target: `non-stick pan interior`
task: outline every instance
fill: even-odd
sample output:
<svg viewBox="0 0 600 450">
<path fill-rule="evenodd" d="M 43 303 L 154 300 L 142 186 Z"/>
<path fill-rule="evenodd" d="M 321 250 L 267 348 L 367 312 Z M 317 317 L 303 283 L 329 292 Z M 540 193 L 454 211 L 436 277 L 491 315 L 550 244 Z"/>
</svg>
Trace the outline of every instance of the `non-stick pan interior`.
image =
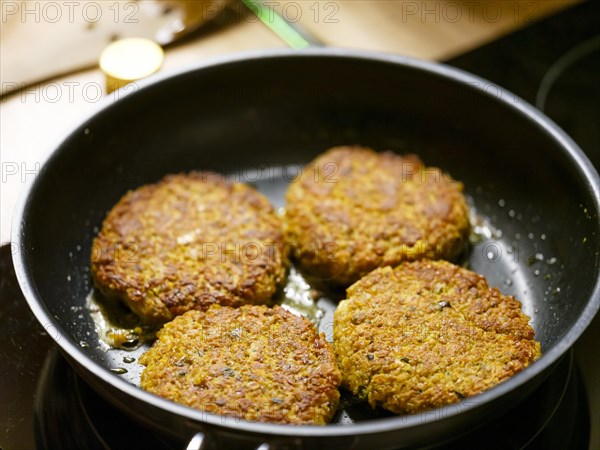
<svg viewBox="0 0 600 450">
<path fill-rule="evenodd" d="M 65 338 L 84 344 L 80 351 L 107 367 L 114 367 L 115 358 L 95 344 L 94 326 L 83 305 L 91 289 L 89 262 L 92 240 L 106 213 L 128 189 L 157 180 L 167 173 L 194 170 L 214 170 L 256 185 L 281 207 L 285 188 L 303 164 L 332 145 L 361 144 L 380 150 L 419 154 L 428 165 L 439 166 L 463 183 L 483 230 L 481 240 L 473 243 L 463 262 L 486 277 L 505 294 L 513 294 L 522 301 L 546 353 L 557 346 L 581 316 L 597 283 L 600 248 L 597 195 L 582 169 L 582 155 L 566 150 L 571 144 L 555 133 L 553 126 L 542 126 L 517 97 L 465 77 L 396 58 L 324 55 L 310 53 L 250 58 L 192 70 L 147 86 L 98 112 L 64 140 L 37 178 L 28 198 L 23 218 L 22 247 L 30 282 Z"/>
</svg>

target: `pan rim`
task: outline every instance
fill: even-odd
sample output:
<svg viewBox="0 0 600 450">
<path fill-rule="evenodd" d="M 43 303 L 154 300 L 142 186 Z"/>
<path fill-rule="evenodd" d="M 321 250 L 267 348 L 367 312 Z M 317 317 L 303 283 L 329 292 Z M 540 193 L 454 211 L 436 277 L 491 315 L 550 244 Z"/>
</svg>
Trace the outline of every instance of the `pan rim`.
<svg viewBox="0 0 600 450">
<path fill-rule="evenodd" d="M 222 416 L 208 413 L 177 404 L 149 393 L 110 372 L 107 368 L 92 360 L 85 352 L 69 339 L 61 339 L 63 334 L 51 335 L 61 349 L 76 361 L 86 361 L 85 370 L 120 392 L 148 403 L 155 407 L 201 424 L 251 433 L 259 433 L 272 436 L 305 437 L 329 437 L 379 433 L 419 427 L 468 412 L 475 412 L 478 407 L 503 396 L 528 380 L 536 377 L 556 363 L 575 342 L 588 326 L 600 308 L 600 278 L 598 278 L 586 305 L 579 316 L 562 338 L 537 361 L 523 371 L 489 390 L 458 403 L 418 414 L 375 419 L 350 425 L 332 424 L 323 427 L 306 425 L 286 425 L 252 422 L 241 420 L 224 420 Z M 471 86 L 467 89 L 477 89 L 478 83 L 492 83 L 482 78 L 459 69 L 442 64 L 388 53 L 334 48 L 309 48 L 301 50 L 279 49 L 245 51 L 210 59 L 175 70 L 155 75 L 139 82 L 139 90 L 121 90 L 122 95 L 117 101 L 106 96 L 48 147 L 40 159 L 40 174 L 55 155 L 63 142 L 100 112 L 110 108 L 131 95 L 136 95 L 164 81 L 198 71 L 239 63 L 269 59 L 329 58 L 407 67 Z M 562 149 L 572 161 L 587 184 L 588 191 L 592 193 L 595 209 L 600 212 L 600 177 L 588 158 L 573 140 L 554 122 L 524 100 L 502 88 L 497 88 L 503 95 L 479 89 L 481 94 L 516 110 L 523 118 L 534 122 L 559 143 Z M 40 323 L 46 327 L 57 322 L 45 307 L 27 267 L 23 223 L 31 193 L 39 177 L 35 177 L 27 182 L 19 197 L 12 221 L 11 240 L 14 246 L 12 256 L 18 281 L 29 306 Z M 456 406 L 473 403 L 465 412 Z"/>
</svg>

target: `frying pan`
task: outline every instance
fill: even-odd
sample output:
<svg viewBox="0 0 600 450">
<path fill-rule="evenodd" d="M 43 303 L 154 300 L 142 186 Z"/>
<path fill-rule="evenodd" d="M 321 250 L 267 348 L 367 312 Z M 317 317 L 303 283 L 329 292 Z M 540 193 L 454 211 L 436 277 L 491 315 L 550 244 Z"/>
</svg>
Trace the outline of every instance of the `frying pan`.
<svg viewBox="0 0 600 450">
<path fill-rule="evenodd" d="M 80 375 L 100 394 L 143 423 L 172 434 L 192 438 L 189 448 L 401 448 L 439 444 L 489 421 L 528 395 L 551 371 L 593 318 L 600 304 L 599 268 L 600 264 L 600 191 L 598 175 L 582 152 L 555 124 L 522 100 L 484 80 L 446 66 L 402 57 L 335 49 L 313 49 L 301 51 L 265 51 L 229 56 L 137 84 L 117 101 L 110 97 L 54 146 L 18 206 L 13 227 L 14 262 L 19 282 L 32 310 Z M 89 264 L 92 240 L 107 212 L 127 190 L 159 179 L 167 173 L 195 170 L 214 170 L 258 186 L 277 207 L 282 206 L 285 189 L 302 165 L 330 146 L 355 143 L 403 153 L 418 153 L 428 165 L 439 166 L 464 183 L 481 239 L 473 242 L 463 262 L 506 293 L 518 296 L 531 319 L 544 355 L 527 369 L 486 392 L 448 407 L 410 416 L 390 416 L 360 405 L 347 405 L 327 427 L 291 426 L 247 422 L 204 413 L 158 398 L 136 387 L 140 369 L 133 363 L 123 375 L 110 370 L 123 367 L 123 351 L 103 349 L 85 305 L 91 287 Z M 334 301 L 323 297 L 318 304 L 325 311 L 319 327 L 329 334 Z M 143 347 L 131 353 L 137 358 Z"/>
</svg>

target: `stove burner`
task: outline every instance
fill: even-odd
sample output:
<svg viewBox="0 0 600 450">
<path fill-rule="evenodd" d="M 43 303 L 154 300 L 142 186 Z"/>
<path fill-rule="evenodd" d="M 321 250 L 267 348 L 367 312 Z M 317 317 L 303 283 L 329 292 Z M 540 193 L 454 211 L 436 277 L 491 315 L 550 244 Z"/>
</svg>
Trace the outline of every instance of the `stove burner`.
<svg viewBox="0 0 600 450">
<path fill-rule="evenodd" d="M 595 167 L 600 170 L 600 51 L 600 2 L 583 2 L 561 13 L 450 60 L 446 63 L 474 73 L 511 91 L 530 103 L 534 104 L 569 134 L 588 156 Z"/>
<path fill-rule="evenodd" d="M 600 49 L 600 35 L 578 44 L 560 57 L 550 68 L 542 80 L 537 93 L 535 105 L 541 110 L 544 110 L 549 92 L 556 83 L 559 78 L 579 61 Z"/>
<path fill-rule="evenodd" d="M 540 84 L 536 97 L 536 106 L 557 122 L 583 148 L 594 165 L 600 169 L 600 34 L 577 45 L 560 56 L 546 73 Z"/>
<path fill-rule="evenodd" d="M 35 408 L 36 419 L 35 436 L 37 449 L 60 449 L 75 448 L 83 450 L 92 449 L 157 449 L 186 448 L 182 443 L 148 429 L 111 405 L 81 380 L 55 346 L 46 360 L 38 385 Z"/>
</svg>

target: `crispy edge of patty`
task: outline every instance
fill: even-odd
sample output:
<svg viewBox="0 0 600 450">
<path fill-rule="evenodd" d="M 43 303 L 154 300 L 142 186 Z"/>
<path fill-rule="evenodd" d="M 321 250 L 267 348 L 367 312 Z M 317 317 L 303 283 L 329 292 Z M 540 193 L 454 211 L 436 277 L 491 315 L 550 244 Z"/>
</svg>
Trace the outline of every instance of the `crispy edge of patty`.
<svg viewBox="0 0 600 450">
<path fill-rule="evenodd" d="M 379 406 L 398 414 L 419 412 L 450 404 L 482 392 L 507 379 L 523 369 L 541 356 L 540 344 L 534 340 L 534 330 L 529 324 L 529 319 L 521 310 L 521 304 L 513 296 L 504 296 L 495 288 L 490 288 L 484 277 L 473 272 L 444 261 L 406 262 L 395 268 L 388 267 L 377 269 L 348 288 L 347 299 L 341 302 L 334 314 L 334 348 L 343 379 L 342 386 L 369 403 L 372 407 Z"/>
<path fill-rule="evenodd" d="M 147 391 L 176 402 L 208 412 L 253 421 L 280 423 L 321 425 L 330 421 L 338 406 L 341 376 L 337 367 L 333 348 L 306 318 L 295 315 L 279 306 L 272 307 L 249 305 L 235 308 L 213 305 L 206 311 L 190 311 L 167 323 L 158 333 L 156 342 L 140 359 L 140 363 L 146 366 L 141 376 L 140 386 Z"/>
<path fill-rule="evenodd" d="M 357 146 L 333 147 L 319 156 L 305 167 L 299 179 L 291 183 L 286 195 L 285 233 L 287 241 L 294 250 L 294 256 L 305 271 L 313 276 L 346 287 L 379 266 L 395 266 L 402 261 L 423 259 L 454 259 L 463 251 L 470 229 L 468 207 L 462 192 L 463 184 L 453 180 L 438 168 L 426 167 L 416 155 L 398 155 L 391 152 L 378 153 L 369 148 Z"/>
<path fill-rule="evenodd" d="M 190 309 L 205 309 L 215 303 L 232 306 L 267 303 L 285 279 L 288 263 L 281 221 L 266 197 L 248 185 L 229 182 L 221 175 L 209 172 L 191 172 L 164 176 L 159 182 L 142 186 L 125 194 L 107 215 L 92 247 L 91 268 L 94 284 L 104 296 L 121 300 L 147 324 L 160 324 Z M 244 238 L 259 245 L 259 259 L 255 260 L 235 248 L 235 243 L 243 240 L 240 230 L 249 236 Z M 239 220 L 235 227 L 227 229 L 232 220 Z M 211 253 L 213 248 L 203 247 L 210 244 L 219 249 L 216 253 Z M 201 223 L 194 214 L 202 214 L 208 215 L 200 217 Z M 198 212 L 189 211 L 198 208 Z"/>
</svg>

